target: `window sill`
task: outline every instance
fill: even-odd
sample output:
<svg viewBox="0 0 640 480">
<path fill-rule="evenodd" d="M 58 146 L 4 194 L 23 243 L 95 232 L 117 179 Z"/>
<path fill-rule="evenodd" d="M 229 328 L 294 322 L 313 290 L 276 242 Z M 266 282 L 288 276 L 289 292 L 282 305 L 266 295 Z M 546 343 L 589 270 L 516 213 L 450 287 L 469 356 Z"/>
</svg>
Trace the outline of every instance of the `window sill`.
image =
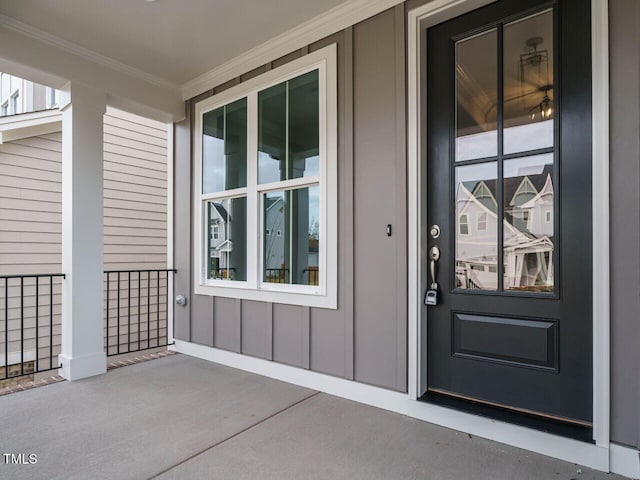
<svg viewBox="0 0 640 480">
<path fill-rule="evenodd" d="M 194 292 L 198 295 L 202 295 L 222 297 L 274 303 L 295 305 L 337 310 L 337 289 L 334 288 L 326 294 L 293 292 L 289 291 L 281 291 L 273 289 L 254 289 L 238 287 L 205 285 L 195 285 Z"/>
</svg>

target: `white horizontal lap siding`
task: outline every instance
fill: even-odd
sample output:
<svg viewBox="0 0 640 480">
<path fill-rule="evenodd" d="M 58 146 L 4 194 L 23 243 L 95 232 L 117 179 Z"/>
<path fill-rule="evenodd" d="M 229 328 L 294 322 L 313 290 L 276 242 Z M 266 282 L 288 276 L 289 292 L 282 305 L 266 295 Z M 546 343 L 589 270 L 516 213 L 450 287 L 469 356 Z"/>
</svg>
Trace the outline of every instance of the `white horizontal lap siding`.
<svg viewBox="0 0 640 480">
<path fill-rule="evenodd" d="M 60 273 L 61 269 L 61 132 L 38 137 L 27 138 L 0 145 L 0 275 L 52 273 Z M 12 289 L 11 295 L 19 294 Z"/>
<path fill-rule="evenodd" d="M 104 118 L 104 176 L 105 270 L 165 269 L 167 254 L 167 130 L 167 125 L 109 108 Z M 61 132 L 18 140 L 0 145 L 0 275 L 51 273 L 61 273 Z M 121 343 L 126 337 L 126 324 L 130 315 L 135 333 L 139 314 L 141 337 L 143 341 L 150 325 L 152 339 L 155 335 L 159 317 L 160 336 L 165 335 L 166 304 L 167 292 L 165 274 L 160 275 L 159 310 L 155 274 L 151 279 L 151 289 L 147 287 L 145 273 L 141 277 L 140 302 L 138 307 L 137 275 L 132 276 L 132 306 L 128 313 L 126 275 L 121 275 Z M 7 312 L 10 364 L 19 359 L 21 323 L 24 332 L 25 360 L 35 359 L 36 317 L 36 302 L 34 280 L 25 280 L 23 305 L 21 309 L 19 280 L 13 280 L 10 287 Z M 39 358 L 48 358 L 50 309 L 48 278 L 40 280 L 38 303 Z M 58 355 L 60 346 L 61 279 L 54 279 L 53 295 L 54 355 Z M 116 342 L 117 287 L 111 282 L 109 296 L 111 346 Z M 0 280 L 0 366 L 4 365 L 5 313 L 4 284 Z"/>
<path fill-rule="evenodd" d="M 104 120 L 105 218 L 105 270 L 166 269 L 167 193 L 167 130 L 164 124 L 112 109 L 108 109 Z"/>
</svg>

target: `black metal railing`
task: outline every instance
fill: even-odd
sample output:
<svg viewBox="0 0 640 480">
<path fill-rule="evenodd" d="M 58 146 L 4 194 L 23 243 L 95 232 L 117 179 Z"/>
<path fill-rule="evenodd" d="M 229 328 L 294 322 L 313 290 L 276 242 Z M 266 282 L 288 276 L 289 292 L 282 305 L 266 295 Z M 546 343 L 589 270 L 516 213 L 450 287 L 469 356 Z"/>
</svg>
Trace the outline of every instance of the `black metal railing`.
<svg viewBox="0 0 640 480">
<path fill-rule="evenodd" d="M 108 356 L 134 352 L 168 345 L 169 313 L 173 296 L 173 275 L 178 271 L 174 269 L 158 269 L 154 270 L 121 270 L 105 271 L 106 278 L 105 307 L 105 350 Z"/>
<path fill-rule="evenodd" d="M 53 370 L 60 368 L 58 357 L 60 350 L 60 331 L 56 332 L 60 324 L 60 314 L 59 310 L 62 280 L 66 278 L 64 274 L 29 274 L 25 275 L 0 275 L 0 288 L 2 288 L 2 300 L 0 314 L 4 321 L 4 329 L 0 332 L 5 337 L 2 339 L 4 368 L 0 369 L 0 380 Z"/>
<path fill-rule="evenodd" d="M 210 271 L 213 279 L 224 279 L 233 280 L 235 275 L 235 268 L 231 267 L 232 268 L 215 268 Z"/>
<path fill-rule="evenodd" d="M 288 283 L 287 275 L 288 276 L 289 269 L 283 268 L 265 268 L 265 281 L 271 283 Z"/>
<path fill-rule="evenodd" d="M 264 281 L 271 283 L 289 283 L 289 269 L 283 268 L 265 268 Z M 303 284 L 316 286 L 319 285 L 319 272 L 318 267 L 310 267 L 302 270 L 303 274 Z"/>
<path fill-rule="evenodd" d="M 307 285 L 312 285 L 316 286 L 319 285 L 319 272 L 318 267 L 311 267 L 303 270 L 303 273 L 305 273 L 307 277 Z"/>
</svg>

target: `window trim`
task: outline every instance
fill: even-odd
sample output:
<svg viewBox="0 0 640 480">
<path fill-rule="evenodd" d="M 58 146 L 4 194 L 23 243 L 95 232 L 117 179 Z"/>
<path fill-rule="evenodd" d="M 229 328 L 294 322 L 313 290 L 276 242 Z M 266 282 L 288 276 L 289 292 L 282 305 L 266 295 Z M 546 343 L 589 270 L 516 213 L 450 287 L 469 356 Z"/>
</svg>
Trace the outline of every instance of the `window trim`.
<svg viewBox="0 0 640 480">
<path fill-rule="evenodd" d="M 461 236 L 469 236 L 470 234 L 469 221 L 469 213 L 460 213 L 458 217 L 458 234 Z M 465 225 L 468 232 L 464 233 L 462 231 L 462 226 Z M 465 217 L 465 222 L 461 222 L 463 217 Z"/>
<path fill-rule="evenodd" d="M 478 212 L 476 220 L 476 231 L 478 232 L 483 231 L 483 232 L 487 231 L 488 225 L 488 216 L 487 212 Z M 479 228 L 481 224 L 485 224 L 483 228 Z M 482 222 L 481 219 L 484 215 L 484 219 Z"/>
<path fill-rule="evenodd" d="M 195 254 L 193 259 L 194 289 L 195 294 L 337 309 L 338 252 L 337 159 L 337 44 L 331 44 L 199 102 L 195 104 L 194 141 L 194 186 L 192 197 L 194 213 L 192 229 L 193 246 Z M 318 176 L 298 178 L 271 184 L 258 184 L 258 113 L 257 94 L 264 89 L 316 69 L 319 71 L 320 124 L 319 139 L 320 170 Z M 317 184 L 320 190 L 319 228 L 322 241 L 319 253 L 319 285 L 265 284 L 262 280 L 261 259 L 262 239 L 262 216 L 260 207 L 265 191 L 298 188 Z M 210 194 L 202 195 L 202 128 L 203 114 L 244 97 L 247 97 L 247 187 Z M 247 281 L 233 282 L 206 278 L 206 210 L 203 206 L 212 199 L 247 196 Z"/>
</svg>

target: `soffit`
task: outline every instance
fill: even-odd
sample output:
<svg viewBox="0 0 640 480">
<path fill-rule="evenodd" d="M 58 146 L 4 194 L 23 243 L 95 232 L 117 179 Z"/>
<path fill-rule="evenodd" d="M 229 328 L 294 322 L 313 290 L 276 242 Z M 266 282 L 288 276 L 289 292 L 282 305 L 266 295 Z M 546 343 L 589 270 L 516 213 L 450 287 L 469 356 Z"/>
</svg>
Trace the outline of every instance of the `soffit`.
<svg viewBox="0 0 640 480">
<path fill-rule="evenodd" d="M 0 13 L 29 26 L 176 85 L 182 84 L 295 27 L 345 2 L 341 0 L 160 0 L 154 3 L 141 0 L 19 0 L 0 0 Z"/>
</svg>

